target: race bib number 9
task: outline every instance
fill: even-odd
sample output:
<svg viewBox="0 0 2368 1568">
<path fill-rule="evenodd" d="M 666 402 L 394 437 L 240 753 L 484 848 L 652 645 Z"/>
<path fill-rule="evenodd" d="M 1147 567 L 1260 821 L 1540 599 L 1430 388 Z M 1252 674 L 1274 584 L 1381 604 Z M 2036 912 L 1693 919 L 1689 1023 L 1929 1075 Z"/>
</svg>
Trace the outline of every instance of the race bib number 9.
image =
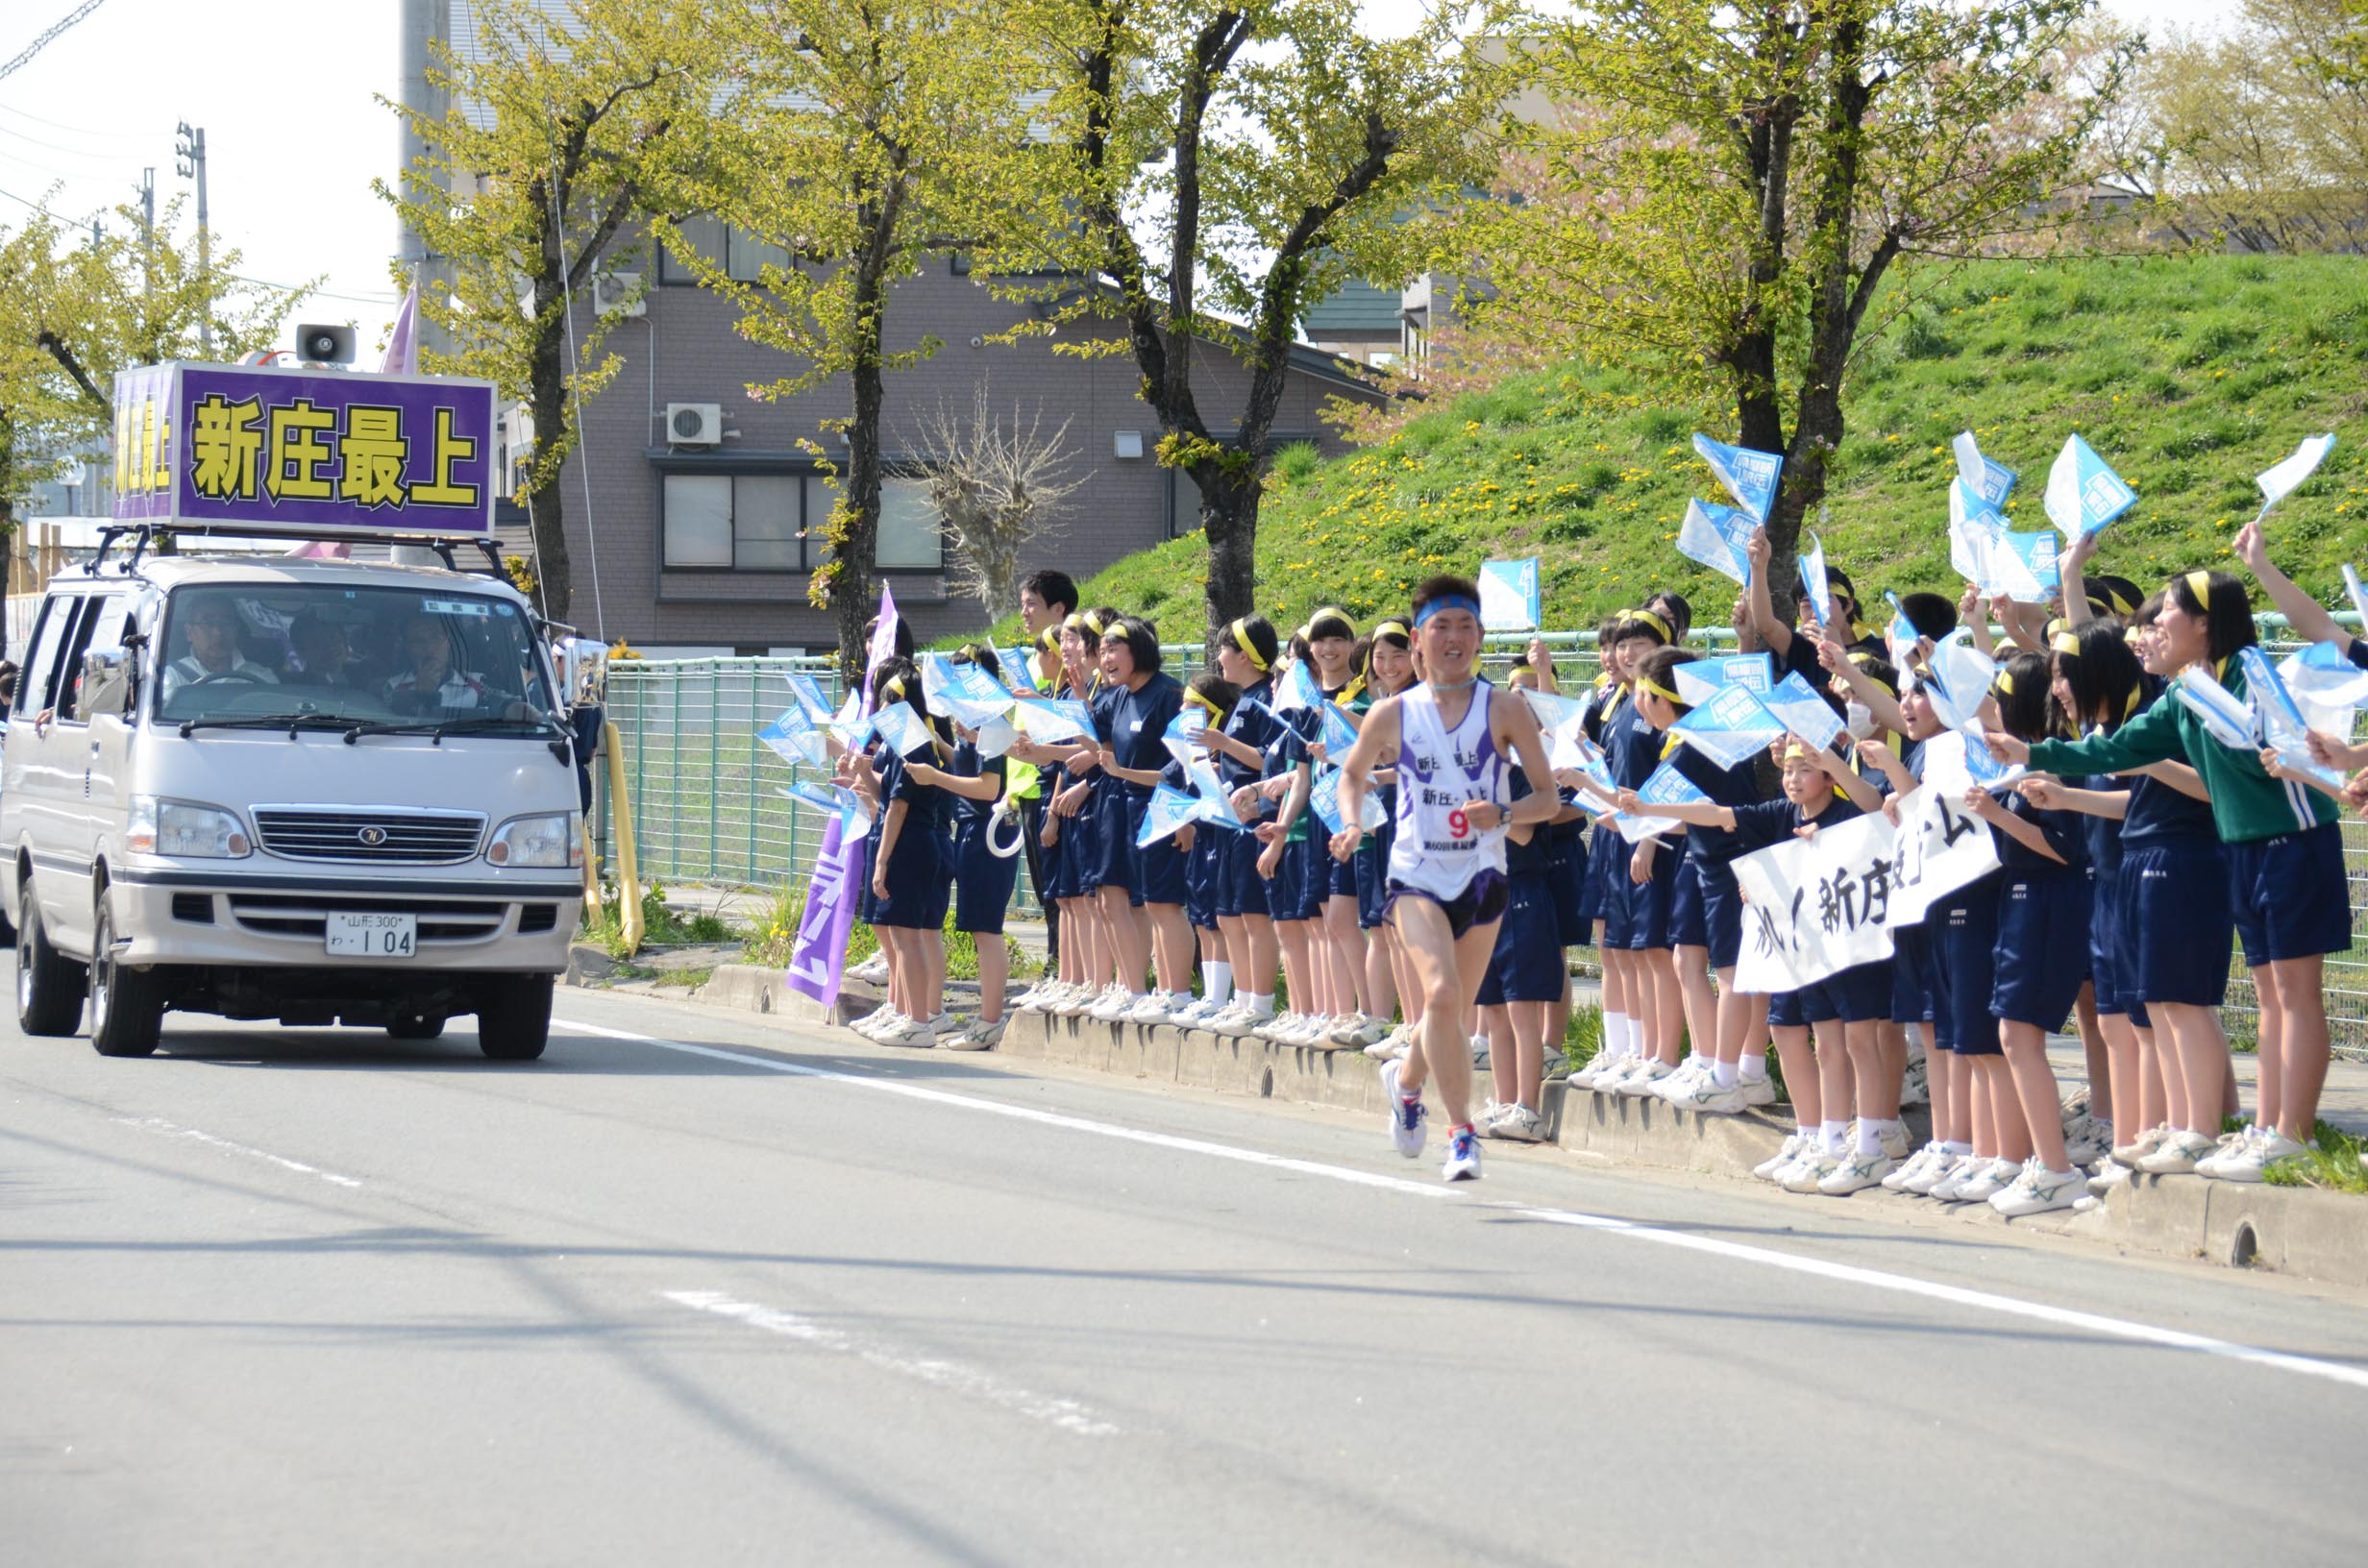
<svg viewBox="0 0 2368 1568">
<path fill-rule="evenodd" d="M 1447 823 L 1450 836 L 1458 840 L 1470 836 L 1471 828 L 1468 813 L 1461 808 L 1448 813 Z"/>
</svg>

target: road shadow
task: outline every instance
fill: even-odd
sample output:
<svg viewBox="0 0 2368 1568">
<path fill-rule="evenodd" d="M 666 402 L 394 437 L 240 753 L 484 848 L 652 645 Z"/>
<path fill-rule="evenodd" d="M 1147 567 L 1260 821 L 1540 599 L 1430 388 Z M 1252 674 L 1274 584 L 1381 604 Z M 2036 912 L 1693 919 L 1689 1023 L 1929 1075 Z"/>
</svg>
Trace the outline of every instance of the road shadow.
<svg viewBox="0 0 2368 1568">
<path fill-rule="evenodd" d="M 456 1026 L 432 1041 L 397 1041 L 379 1030 L 363 1028 L 285 1028 L 268 1023 L 242 1028 L 217 1025 L 166 1031 L 157 1059 L 236 1068 L 314 1071 L 383 1071 L 563 1077 L 588 1075 L 658 1077 L 757 1076 L 780 1078 L 841 1073 L 886 1080 L 985 1082 L 1002 1077 L 952 1054 L 919 1050 L 875 1054 L 797 1051 L 790 1043 L 752 1045 L 740 1041 L 704 1038 L 699 1030 L 674 1030 L 668 1041 L 728 1054 L 705 1055 L 601 1037 L 568 1034 L 556 1023 L 546 1055 L 531 1062 L 497 1062 L 481 1054 L 474 1030 Z"/>
</svg>

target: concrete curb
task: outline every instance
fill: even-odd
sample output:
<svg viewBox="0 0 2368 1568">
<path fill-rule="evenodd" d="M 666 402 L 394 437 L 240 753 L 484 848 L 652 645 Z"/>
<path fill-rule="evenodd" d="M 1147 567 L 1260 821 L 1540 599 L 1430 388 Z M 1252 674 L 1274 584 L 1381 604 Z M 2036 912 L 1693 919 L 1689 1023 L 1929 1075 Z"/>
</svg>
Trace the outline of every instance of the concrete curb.
<svg viewBox="0 0 2368 1568">
<path fill-rule="evenodd" d="M 2368 1199 L 2308 1189 L 2141 1175 L 2114 1189 L 2099 1209 L 2008 1221 L 1979 1204 L 1947 1211 L 1971 1225 L 2014 1225 L 2168 1257 L 2253 1267 L 2332 1285 L 2368 1288 Z M 1377 1115 L 1383 1110 L 1377 1063 L 1352 1048 L 1281 1045 L 1202 1030 L 1126 1024 L 1023 1012 L 1012 1014 L 998 1054 L 1193 1087 Z M 1654 1099 L 1597 1094 L 1555 1081 L 1546 1085 L 1543 1109 L 1552 1143 L 1569 1153 L 1743 1179 L 1778 1148 L 1789 1121 L 1757 1112 L 1732 1116 L 1691 1116 Z M 696 999 L 809 1024 L 840 1023 L 870 1010 L 878 999 L 870 988 L 849 987 L 827 1017 L 815 1001 L 788 989 L 780 970 L 726 964 L 695 993 Z M 1936 1211 L 1929 1202 L 1875 1189 L 1849 1201 Z"/>
</svg>

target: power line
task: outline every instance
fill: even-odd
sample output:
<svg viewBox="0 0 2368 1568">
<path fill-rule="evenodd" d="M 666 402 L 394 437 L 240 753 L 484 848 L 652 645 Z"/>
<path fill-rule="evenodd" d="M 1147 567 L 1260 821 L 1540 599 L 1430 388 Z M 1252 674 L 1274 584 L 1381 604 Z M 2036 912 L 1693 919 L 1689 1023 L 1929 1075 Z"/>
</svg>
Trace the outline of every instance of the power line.
<svg viewBox="0 0 2368 1568">
<path fill-rule="evenodd" d="M 122 161 L 126 155 L 107 152 L 96 152 L 82 148 L 47 141 L 14 130 L 5 125 L 0 125 L 0 136 L 10 137 L 52 152 L 82 159 L 113 163 Z"/>
<path fill-rule="evenodd" d="M 56 121 L 5 105 L 0 105 L 0 113 L 54 129 L 94 138 L 118 140 L 128 142 L 144 142 L 153 139 L 148 135 L 116 128 L 90 128 Z"/>
<path fill-rule="evenodd" d="M 54 39 L 95 11 L 105 0 L 86 0 L 75 10 L 36 37 L 20 54 L 0 68 L 0 80 L 4 80 L 29 61 Z"/>
</svg>

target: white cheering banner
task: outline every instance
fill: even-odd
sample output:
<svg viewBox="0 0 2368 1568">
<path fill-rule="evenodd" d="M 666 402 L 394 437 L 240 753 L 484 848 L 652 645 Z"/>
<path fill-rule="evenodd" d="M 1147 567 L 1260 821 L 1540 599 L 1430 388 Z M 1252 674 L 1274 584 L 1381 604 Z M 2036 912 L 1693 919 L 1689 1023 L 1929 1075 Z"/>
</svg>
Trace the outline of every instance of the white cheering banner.
<svg viewBox="0 0 2368 1568">
<path fill-rule="evenodd" d="M 2266 516 L 2269 510 L 2313 473 L 2335 445 L 2336 437 L 2331 432 L 2303 440 L 2292 454 L 2257 477 L 2257 484 L 2265 499 L 2256 521 Z"/>
<path fill-rule="evenodd" d="M 1746 902 L 1737 975 L 1738 991 L 1758 995 L 1792 991 L 1859 965 L 1888 960 L 1893 950 L 1893 930 L 1920 922 L 1933 903 L 1999 867 L 1992 835 L 1959 801 L 1928 786 L 1900 798 L 1901 824 L 1896 828 L 1880 813 L 1859 817 L 1814 834 L 1739 857 L 1732 864 Z"/>
</svg>

